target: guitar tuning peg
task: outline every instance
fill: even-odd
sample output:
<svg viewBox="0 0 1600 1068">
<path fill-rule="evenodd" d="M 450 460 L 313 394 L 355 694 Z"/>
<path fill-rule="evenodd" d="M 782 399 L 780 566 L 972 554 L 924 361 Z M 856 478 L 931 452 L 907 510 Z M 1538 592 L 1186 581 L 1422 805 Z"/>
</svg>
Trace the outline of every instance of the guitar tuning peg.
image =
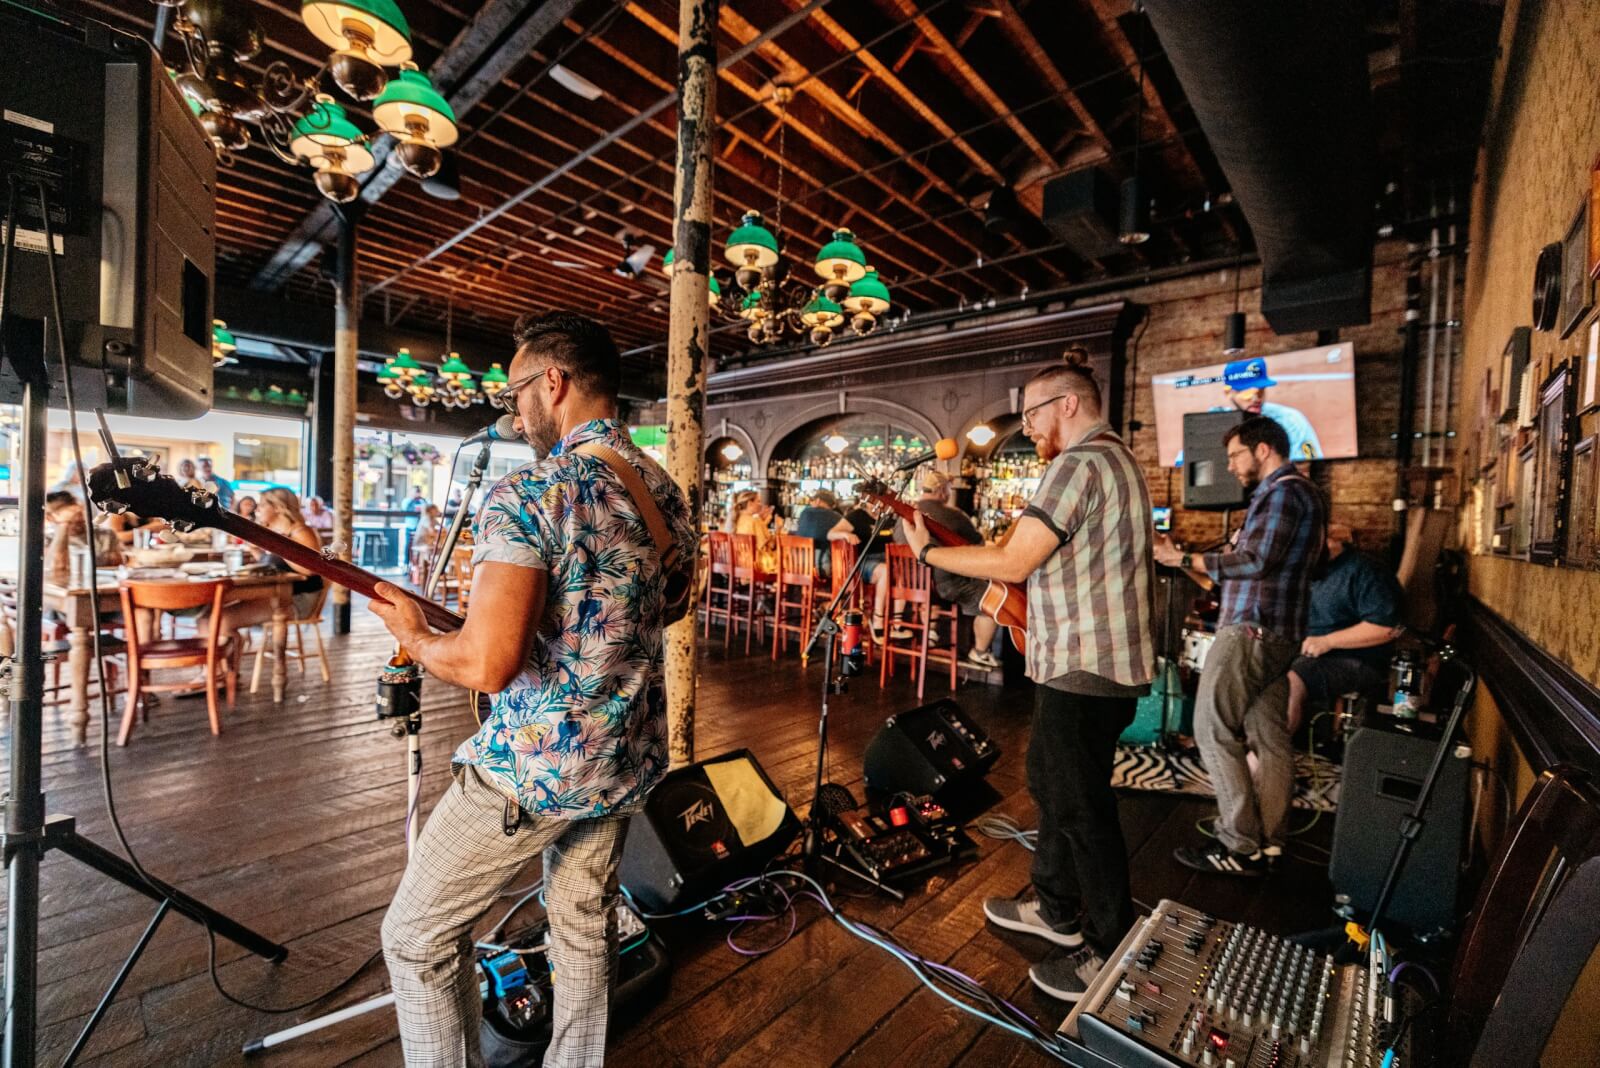
<svg viewBox="0 0 1600 1068">
<path fill-rule="evenodd" d="M 321 551 L 321 554 L 325 560 L 341 560 L 345 558 L 346 546 L 342 541 L 334 541 L 323 547 Z"/>
</svg>

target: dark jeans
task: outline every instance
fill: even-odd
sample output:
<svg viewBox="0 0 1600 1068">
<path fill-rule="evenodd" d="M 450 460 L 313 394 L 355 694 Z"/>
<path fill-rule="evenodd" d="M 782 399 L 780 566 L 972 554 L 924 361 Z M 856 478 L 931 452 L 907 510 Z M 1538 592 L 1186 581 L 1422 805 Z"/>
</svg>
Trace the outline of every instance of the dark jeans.
<svg viewBox="0 0 1600 1068">
<path fill-rule="evenodd" d="M 1135 718 L 1136 699 L 1091 697 L 1040 685 L 1036 687 L 1035 709 L 1027 757 L 1027 784 L 1039 812 L 1039 833 L 1031 880 L 1045 920 L 1055 925 L 1082 917 L 1085 940 L 1103 955 L 1110 955 L 1134 921 L 1126 847 L 1118 817 L 1116 796 L 1110 785 L 1117 739 Z"/>
</svg>

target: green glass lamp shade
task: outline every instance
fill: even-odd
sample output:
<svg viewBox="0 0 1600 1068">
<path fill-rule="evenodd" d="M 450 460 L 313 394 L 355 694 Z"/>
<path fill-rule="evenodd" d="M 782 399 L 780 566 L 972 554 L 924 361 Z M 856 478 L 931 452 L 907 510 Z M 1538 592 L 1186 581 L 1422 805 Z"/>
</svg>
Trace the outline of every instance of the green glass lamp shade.
<svg viewBox="0 0 1600 1068">
<path fill-rule="evenodd" d="M 288 392 L 286 397 L 287 403 L 294 405 L 303 405 L 306 400 L 304 393 L 297 388 L 291 388 Z"/>
<path fill-rule="evenodd" d="M 457 388 L 464 394 L 472 394 L 478 392 L 478 386 L 470 373 L 454 380 Z"/>
<path fill-rule="evenodd" d="M 710 306 L 714 308 L 720 303 L 721 295 L 721 289 L 720 284 L 714 274 L 708 277 L 709 288 L 708 293 L 708 301 Z"/>
<path fill-rule="evenodd" d="M 226 324 L 221 320 L 214 320 L 212 336 L 213 342 L 213 349 L 224 354 L 231 353 L 238 347 L 235 336 L 226 329 Z"/>
<path fill-rule="evenodd" d="M 304 0 L 301 13 L 302 21 L 320 42 L 332 49 L 341 50 L 351 47 L 353 42 L 346 28 L 347 24 L 371 40 L 366 50 L 371 57 L 383 66 L 396 66 L 411 58 L 411 31 L 403 14 L 394 0 Z"/>
<path fill-rule="evenodd" d="M 414 393 L 431 394 L 434 390 L 432 376 L 426 372 L 419 372 L 409 378 L 409 389 Z"/>
<path fill-rule="evenodd" d="M 842 324 L 845 320 L 842 307 L 819 292 L 801 311 L 801 320 L 808 326 L 821 326 L 832 327 Z"/>
<path fill-rule="evenodd" d="M 455 113 L 446 99 L 438 92 L 425 74 L 409 64 L 395 78 L 391 78 L 382 92 L 373 102 L 373 118 L 382 129 L 398 138 L 404 138 L 412 132 L 412 124 L 419 122 L 423 125 L 422 135 L 436 147 L 447 147 L 457 140 L 458 133 Z"/>
<path fill-rule="evenodd" d="M 491 363 L 491 368 L 481 377 L 484 390 L 492 395 L 497 393 L 507 385 L 509 380 L 500 363 Z"/>
<path fill-rule="evenodd" d="M 824 280 L 852 283 L 864 276 L 866 272 L 865 254 L 855 242 L 853 233 L 848 228 L 834 231 L 833 239 L 823 246 L 819 252 L 815 264 L 816 273 Z"/>
<path fill-rule="evenodd" d="M 365 135 L 347 116 L 343 107 L 329 97 L 321 96 L 310 111 L 295 123 L 290 149 L 298 157 L 320 167 L 330 165 L 328 149 L 338 150 L 344 154 L 339 168 L 350 174 L 361 174 L 371 169 L 375 162 L 365 143 Z"/>
<path fill-rule="evenodd" d="M 244 396 L 248 401 L 260 403 L 264 398 L 262 392 L 259 388 L 253 388 Z"/>
<path fill-rule="evenodd" d="M 266 399 L 269 403 L 279 404 L 284 403 L 286 398 L 283 388 L 276 384 L 271 384 L 268 388 Z"/>
<path fill-rule="evenodd" d="M 919 453 L 925 450 L 922 440 L 917 436 L 913 436 L 907 443 L 907 449 L 914 453 Z"/>
<path fill-rule="evenodd" d="M 661 267 L 662 273 L 670 278 L 674 269 L 674 256 L 675 250 L 672 248 L 668 248 L 663 257 Z"/>
<path fill-rule="evenodd" d="M 379 371 L 376 376 L 379 382 L 386 384 L 390 382 L 402 380 L 402 377 L 394 368 L 391 363 L 386 362 Z"/>
<path fill-rule="evenodd" d="M 843 302 L 845 309 L 854 312 L 866 312 L 873 315 L 878 315 L 889 310 L 891 303 L 889 292 L 874 268 L 868 267 L 864 275 L 851 285 L 848 298 Z"/>
<path fill-rule="evenodd" d="M 417 363 L 411 355 L 408 348 L 401 348 L 397 353 L 392 362 L 392 369 L 403 377 L 409 379 L 423 372 L 421 366 Z"/>
<path fill-rule="evenodd" d="M 906 441 L 902 435 L 896 435 L 891 443 L 891 447 L 894 451 L 901 452 L 905 451 L 908 447 Z"/>
<path fill-rule="evenodd" d="M 440 367 L 438 373 L 440 377 L 448 380 L 457 381 L 471 378 L 470 369 L 456 352 L 450 352 L 446 361 Z"/>
<path fill-rule="evenodd" d="M 768 267 L 778 263 L 779 251 L 776 237 L 763 224 L 760 212 L 750 211 L 744 215 L 739 226 L 730 235 L 725 254 L 728 261 L 736 267 Z"/>
<path fill-rule="evenodd" d="M 764 318 L 767 314 L 765 309 L 761 307 L 762 293 L 758 290 L 753 290 L 744 297 L 740 305 L 740 317 L 749 320 L 758 320 Z"/>
</svg>

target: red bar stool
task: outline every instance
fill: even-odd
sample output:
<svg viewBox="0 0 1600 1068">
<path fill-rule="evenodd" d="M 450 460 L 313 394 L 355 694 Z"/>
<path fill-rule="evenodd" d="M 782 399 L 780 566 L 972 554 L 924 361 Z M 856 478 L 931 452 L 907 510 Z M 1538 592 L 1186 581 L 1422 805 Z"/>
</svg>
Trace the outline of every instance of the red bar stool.
<svg viewBox="0 0 1600 1068">
<path fill-rule="evenodd" d="M 928 661 L 932 660 L 948 666 L 951 691 L 956 690 L 958 682 L 958 643 L 959 611 L 953 607 L 943 607 L 934 600 L 931 568 L 919 562 L 906 546 L 893 544 L 887 547 L 885 566 L 889 568 L 889 593 L 879 625 L 884 637 L 879 686 L 885 686 L 892 674 L 896 657 L 910 659 L 917 682 L 918 701 L 923 699 Z M 891 637 L 890 606 L 896 601 L 903 601 L 905 606 L 899 623 L 913 635 L 898 642 Z M 948 641 L 933 645 L 929 641 L 930 627 L 940 620 L 948 621 Z"/>
<path fill-rule="evenodd" d="M 785 635 L 794 633 L 802 650 L 811 632 L 817 595 L 820 591 L 816 571 L 815 543 L 811 538 L 783 534 L 779 539 L 779 569 L 777 577 L 777 593 L 774 616 L 774 638 L 771 657 L 776 661 L 781 646 L 787 646 Z M 799 609 L 800 619 L 798 623 L 790 622 L 789 611 L 793 609 Z"/>
<path fill-rule="evenodd" d="M 731 534 L 730 538 L 733 548 L 733 581 L 729 601 L 735 612 L 730 618 L 735 627 L 743 623 L 746 635 L 745 648 L 746 655 L 751 651 L 751 636 L 757 626 L 764 626 L 766 611 L 758 611 L 760 598 L 771 590 L 774 576 L 760 569 L 753 535 Z M 745 607 L 742 616 L 736 609 L 741 602 Z"/>
<path fill-rule="evenodd" d="M 708 533 L 708 556 L 709 562 L 703 608 L 705 616 L 704 636 L 708 638 L 713 617 L 720 616 L 724 623 L 724 648 L 728 645 L 733 626 L 734 554 L 732 536 L 726 532 L 715 531 Z M 722 598 L 722 606 L 717 608 L 716 597 L 719 593 Z"/>
</svg>

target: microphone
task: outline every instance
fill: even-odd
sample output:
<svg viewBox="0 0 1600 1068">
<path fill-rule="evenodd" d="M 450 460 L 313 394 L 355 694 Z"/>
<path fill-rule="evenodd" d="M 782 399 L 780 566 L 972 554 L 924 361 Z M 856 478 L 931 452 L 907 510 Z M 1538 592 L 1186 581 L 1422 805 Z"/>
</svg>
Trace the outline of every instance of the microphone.
<svg viewBox="0 0 1600 1068">
<path fill-rule="evenodd" d="M 894 469 L 896 473 L 906 472 L 934 460 L 951 460 L 959 454 L 959 446 L 953 438 L 942 438 L 936 442 L 933 449 L 910 459 L 902 463 Z"/>
<path fill-rule="evenodd" d="M 493 423 L 467 438 L 461 444 L 462 448 L 474 445 L 502 441 L 512 441 L 521 440 L 514 430 L 515 416 L 507 414 L 501 416 Z"/>
</svg>

